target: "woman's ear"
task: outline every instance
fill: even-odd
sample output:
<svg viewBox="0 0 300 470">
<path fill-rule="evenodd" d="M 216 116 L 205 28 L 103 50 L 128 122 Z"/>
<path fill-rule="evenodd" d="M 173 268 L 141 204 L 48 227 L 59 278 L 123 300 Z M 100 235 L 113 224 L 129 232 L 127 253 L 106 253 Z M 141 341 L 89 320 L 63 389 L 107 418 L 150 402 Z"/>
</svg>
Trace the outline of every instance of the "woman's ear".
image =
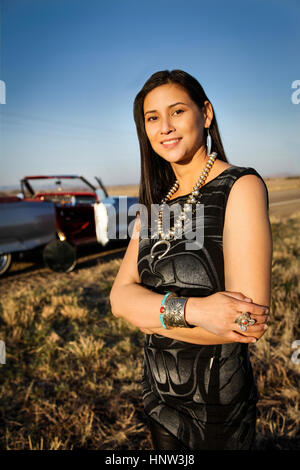
<svg viewBox="0 0 300 470">
<path fill-rule="evenodd" d="M 211 103 L 207 100 L 206 100 L 202 109 L 204 114 L 204 126 L 205 128 L 209 128 L 212 120 L 213 118 L 213 111 Z"/>
</svg>

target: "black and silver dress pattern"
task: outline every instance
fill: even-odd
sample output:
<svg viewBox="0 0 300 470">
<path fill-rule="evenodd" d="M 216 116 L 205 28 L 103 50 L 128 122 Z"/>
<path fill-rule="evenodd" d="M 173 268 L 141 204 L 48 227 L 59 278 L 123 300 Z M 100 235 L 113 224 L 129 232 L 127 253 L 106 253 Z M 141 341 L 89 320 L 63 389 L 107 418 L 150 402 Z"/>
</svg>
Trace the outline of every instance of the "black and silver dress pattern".
<svg viewBox="0 0 300 470">
<path fill-rule="evenodd" d="M 145 335 L 142 389 L 145 414 L 161 425 L 191 450 L 245 450 L 250 448 L 255 434 L 257 391 L 250 360 L 247 344 L 239 343 L 212 345 L 199 345 L 171 339 L 157 334 Z M 231 166 L 200 188 L 200 201 L 204 206 L 204 241 L 200 249 L 188 250 L 185 237 L 172 240 L 170 250 L 159 260 L 157 255 L 152 261 L 150 252 L 157 239 L 149 237 L 144 239 L 142 226 L 139 241 L 138 268 L 141 284 L 154 292 L 164 294 L 168 291 L 176 292 L 178 296 L 193 297 L 205 297 L 220 291 L 225 291 L 223 248 L 223 231 L 226 203 L 233 184 L 240 177 L 247 174 L 254 174 L 263 180 L 257 171 L 251 167 Z M 184 204 L 188 196 L 184 195 L 173 199 L 167 202 L 170 207 L 176 203 Z M 159 254 L 165 251 L 165 246 L 156 249 L 155 254 Z M 269 204 L 268 191 L 265 184 L 268 204 Z"/>
</svg>

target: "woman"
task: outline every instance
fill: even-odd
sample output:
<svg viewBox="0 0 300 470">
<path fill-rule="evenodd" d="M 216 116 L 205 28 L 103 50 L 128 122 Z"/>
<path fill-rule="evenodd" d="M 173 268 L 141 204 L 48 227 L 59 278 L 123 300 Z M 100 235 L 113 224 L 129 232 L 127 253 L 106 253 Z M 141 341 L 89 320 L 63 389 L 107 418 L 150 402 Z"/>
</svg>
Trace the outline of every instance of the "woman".
<svg viewBox="0 0 300 470">
<path fill-rule="evenodd" d="M 139 200 L 148 210 L 148 217 L 137 217 L 133 233 L 110 295 L 112 314 L 122 317 L 146 333 L 143 378 L 143 400 L 155 449 L 165 450 L 234 449 L 251 449 L 255 433 L 257 392 L 248 352 L 248 345 L 261 337 L 266 330 L 269 315 L 272 251 L 272 237 L 268 214 L 268 191 L 256 169 L 229 164 L 226 158 L 213 108 L 202 87 L 194 77 L 180 70 L 157 72 L 150 77 L 136 97 L 134 105 L 134 116 L 141 150 L 141 175 Z M 204 209 L 204 242 L 195 247 L 187 244 L 188 231 L 176 239 L 174 231 L 189 215 L 194 229 L 200 203 Z M 163 211 L 179 204 L 183 212 L 170 219 L 170 231 L 163 228 Z M 150 209 L 158 205 L 161 210 L 150 227 Z"/>
</svg>

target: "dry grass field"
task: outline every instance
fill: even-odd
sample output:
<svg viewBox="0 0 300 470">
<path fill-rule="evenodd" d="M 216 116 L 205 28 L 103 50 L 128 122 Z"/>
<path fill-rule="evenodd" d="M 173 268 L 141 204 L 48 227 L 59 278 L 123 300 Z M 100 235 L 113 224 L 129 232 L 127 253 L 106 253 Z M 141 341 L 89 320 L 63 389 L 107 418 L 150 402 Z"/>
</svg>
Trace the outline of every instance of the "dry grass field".
<svg viewBox="0 0 300 470">
<path fill-rule="evenodd" d="M 143 343 L 144 337 L 137 329 L 114 317 L 110 312 L 109 294 L 123 254 L 109 261 L 98 258 L 91 264 L 84 265 L 69 274 L 59 274 L 44 270 L 16 280 L 12 276 L 4 282 L 0 280 L 0 339 L 6 342 L 6 365 L 1 365 L 0 386 L 0 449 L 98 449 L 133 450 L 152 449 L 143 413 L 140 387 Z M 299 307 L 300 303 L 300 211 L 287 218 L 271 218 L 274 246 L 272 283 L 271 323 L 267 332 L 257 344 L 250 346 L 250 353 L 260 395 L 258 411 L 256 448 L 260 450 L 300 450 L 300 364 L 292 362 L 292 342 L 300 339 Z"/>
</svg>

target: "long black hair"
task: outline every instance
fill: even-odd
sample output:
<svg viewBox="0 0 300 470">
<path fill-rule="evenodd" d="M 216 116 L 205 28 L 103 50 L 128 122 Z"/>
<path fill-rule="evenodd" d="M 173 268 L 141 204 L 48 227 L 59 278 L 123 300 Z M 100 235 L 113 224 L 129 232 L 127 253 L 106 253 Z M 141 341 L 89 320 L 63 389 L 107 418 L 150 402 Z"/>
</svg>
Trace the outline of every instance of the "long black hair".
<svg viewBox="0 0 300 470">
<path fill-rule="evenodd" d="M 171 164 L 159 156 L 152 148 L 145 131 L 144 112 L 143 107 L 145 98 L 148 93 L 155 88 L 162 85 L 172 83 L 178 84 L 185 89 L 189 96 L 195 103 L 201 111 L 207 99 L 210 103 L 200 83 L 192 76 L 186 72 L 177 69 L 171 71 L 167 70 L 159 71 L 155 73 L 147 80 L 142 88 L 138 93 L 134 101 L 134 116 L 140 148 L 141 164 L 141 174 L 139 188 L 139 203 L 143 204 L 147 207 L 149 216 L 151 204 L 160 204 L 162 199 L 175 181 L 175 176 Z M 213 111 L 213 117 L 209 130 L 212 141 L 212 145 L 211 152 L 215 151 L 218 155 L 217 159 L 227 162 L 227 160 L 221 139 L 214 110 Z"/>
</svg>

